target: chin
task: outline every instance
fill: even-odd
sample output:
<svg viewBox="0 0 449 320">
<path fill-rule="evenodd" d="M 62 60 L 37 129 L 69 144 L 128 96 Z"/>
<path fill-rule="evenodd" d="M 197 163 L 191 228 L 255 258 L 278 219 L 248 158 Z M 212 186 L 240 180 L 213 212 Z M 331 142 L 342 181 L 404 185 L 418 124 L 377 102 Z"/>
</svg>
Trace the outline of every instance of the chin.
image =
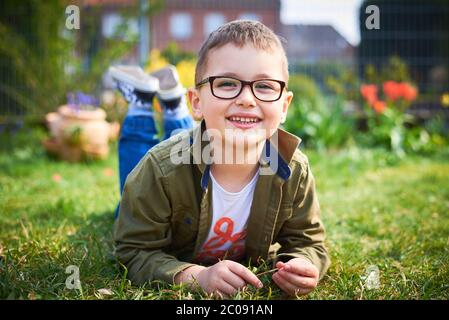
<svg viewBox="0 0 449 320">
<path fill-rule="evenodd" d="M 261 129 L 255 130 L 243 130 L 239 129 L 231 128 L 231 130 L 227 130 L 227 135 L 226 133 L 224 137 L 224 141 L 227 146 L 231 146 L 239 148 L 245 148 L 245 149 L 249 147 L 253 148 L 262 144 L 263 144 L 267 137 Z"/>
</svg>

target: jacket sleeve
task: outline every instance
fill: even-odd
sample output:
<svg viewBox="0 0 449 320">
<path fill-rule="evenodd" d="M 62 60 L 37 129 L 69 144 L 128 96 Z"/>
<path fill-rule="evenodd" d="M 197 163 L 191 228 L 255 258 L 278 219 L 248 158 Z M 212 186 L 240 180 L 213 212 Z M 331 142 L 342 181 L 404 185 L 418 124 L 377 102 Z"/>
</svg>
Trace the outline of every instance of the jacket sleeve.
<svg viewBox="0 0 449 320">
<path fill-rule="evenodd" d="M 128 269 L 128 277 L 134 284 L 141 285 L 148 281 L 157 280 L 173 283 L 175 275 L 193 264 L 180 261 L 175 257 L 163 251 L 171 244 L 171 204 L 166 192 L 168 186 L 164 186 L 164 179 L 158 165 L 150 152 L 146 155 L 128 176 L 121 199 L 119 216 L 116 222 L 114 236 L 116 258 Z"/>
<path fill-rule="evenodd" d="M 278 235 L 277 240 L 281 246 L 276 260 L 280 260 L 285 262 L 293 258 L 302 257 L 307 259 L 313 263 L 318 269 L 320 273 L 320 279 L 323 277 L 330 265 L 330 261 L 327 250 L 324 245 L 325 233 L 324 227 L 320 217 L 320 208 L 315 188 L 315 181 L 307 161 L 305 164 L 301 164 L 302 168 L 302 172 L 300 180 L 293 203 L 293 207 L 292 216 L 284 222 Z"/>
</svg>

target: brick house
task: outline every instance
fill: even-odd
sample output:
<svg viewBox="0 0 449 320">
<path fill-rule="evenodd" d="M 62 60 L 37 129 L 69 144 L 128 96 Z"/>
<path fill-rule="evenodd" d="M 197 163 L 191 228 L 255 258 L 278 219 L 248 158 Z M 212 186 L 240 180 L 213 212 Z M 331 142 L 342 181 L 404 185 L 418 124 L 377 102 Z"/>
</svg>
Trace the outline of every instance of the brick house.
<svg viewBox="0 0 449 320">
<path fill-rule="evenodd" d="M 288 41 L 285 46 L 290 65 L 298 63 L 307 64 L 313 64 L 325 61 L 344 63 L 352 66 L 355 62 L 355 55 L 356 49 L 334 28 L 329 25 L 283 25 L 280 20 L 281 12 L 281 0 L 164 0 L 162 8 L 149 17 L 149 48 L 165 49 L 170 42 L 176 42 L 181 49 L 191 52 L 196 53 L 209 33 L 224 23 L 237 19 L 248 19 L 261 21 Z M 121 21 L 121 9 L 130 7 L 137 16 L 138 10 L 139 0 L 79 0 L 88 6 L 101 6 L 99 20 L 99 26 L 103 37 L 110 37 L 116 27 Z M 139 60 L 139 52 L 136 47 L 131 53 L 122 59 L 122 63 L 129 64 L 137 64 Z M 137 17 L 130 20 L 132 30 L 137 33 L 139 30 Z"/>
<path fill-rule="evenodd" d="M 276 32 L 281 29 L 280 14 L 281 0 L 198 0 L 165 0 L 162 10 L 151 16 L 149 24 L 150 30 L 150 48 L 164 49 L 170 41 L 174 41 L 184 50 L 196 53 L 209 33 L 224 23 L 237 19 L 248 19 L 261 21 Z M 111 35 L 115 26 L 120 23 L 119 9 L 128 6 L 138 6 L 138 0 L 84 0 L 83 5 L 88 6 L 102 6 L 102 34 L 106 37 Z M 131 28 L 138 32 L 137 19 L 131 21 Z"/>
<path fill-rule="evenodd" d="M 174 0 L 166 0 L 164 9 L 158 14 L 152 17 L 150 21 L 151 39 L 151 48 L 165 48 L 170 41 L 176 41 L 179 46 L 185 50 L 193 52 L 197 52 L 208 34 L 226 22 L 238 19 L 248 19 L 261 21 L 277 32 L 280 28 L 280 0 L 247 0 L 243 1 L 239 0 L 188 0 L 184 1 Z"/>
</svg>

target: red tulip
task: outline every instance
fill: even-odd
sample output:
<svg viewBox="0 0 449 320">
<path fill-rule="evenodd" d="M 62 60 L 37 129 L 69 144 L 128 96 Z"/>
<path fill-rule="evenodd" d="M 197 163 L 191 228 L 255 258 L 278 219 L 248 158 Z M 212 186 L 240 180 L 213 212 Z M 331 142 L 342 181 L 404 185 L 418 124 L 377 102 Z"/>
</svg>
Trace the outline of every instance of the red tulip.
<svg viewBox="0 0 449 320">
<path fill-rule="evenodd" d="M 403 82 L 405 83 L 400 83 L 401 90 L 401 94 L 404 99 L 409 102 L 414 101 L 417 97 L 418 93 L 417 89 L 408 83 L 407 83 Z"/>
<path fill-rule="evenodd" d="M 375 111 L 375 112 L 379 113 L 383 113 L 385 111 L 386 107 L 386 103 L 383 101 L 378 100 L 373 103 L 372 107 Z"/>
<path fill-rule="evenodd" d="M 383 85 L 383 91 L 389 100 L 394 101 L 398 100 L 402 95 L 402 89 L 401 84 L 398 83 L 394 81 L 386 81 Z"/>
<path fill-rule="evenodd" d="M 377 86 L 372 84 L 367 84 L 369 85 L 361 85 L 360 90 L 362 97 L 366 100 L 369 105 L 373 105 L 377 100 Z"/>
</svg>

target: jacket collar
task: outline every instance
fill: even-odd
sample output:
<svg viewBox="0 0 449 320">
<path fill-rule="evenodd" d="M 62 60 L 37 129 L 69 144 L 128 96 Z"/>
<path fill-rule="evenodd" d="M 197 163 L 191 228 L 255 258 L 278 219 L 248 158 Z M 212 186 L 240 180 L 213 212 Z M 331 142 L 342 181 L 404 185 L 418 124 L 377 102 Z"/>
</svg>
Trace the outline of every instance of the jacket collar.
<svg viewBox="0 0 449 320">
<path fill-rule="evenodd" d="M 301 141 L 301 139 L 279 128 L 278 128 L 273 136 L 269 139 L 267 139 L 263 150 L 261 159 L 259 161 L 261 168 L 270 168 L 272 172 L 276 174 L 285 181 L 288 180 L 291 174 L 291 169 L 289 165 L 293 157 L 294 153 Z M 193 130 L 193 134 L 190 138 L 190 151 L 192 155 L 194 163 L 197 165 L 202 175 L 201 182 L 201 186 L 203 190 L 207 188 L 209 180 L 210 166 L 212 163 L 211 159 L 209 158 L 210 152 L 205 152 L 206 159 L 203 159 L 202 155 L 205 148 L 209 148 L 209 143 L 208 139 L 201 139 L 203 136 L 206 129 L 206 124 L 203 119 L 200 124 Z"/>
</svg>

